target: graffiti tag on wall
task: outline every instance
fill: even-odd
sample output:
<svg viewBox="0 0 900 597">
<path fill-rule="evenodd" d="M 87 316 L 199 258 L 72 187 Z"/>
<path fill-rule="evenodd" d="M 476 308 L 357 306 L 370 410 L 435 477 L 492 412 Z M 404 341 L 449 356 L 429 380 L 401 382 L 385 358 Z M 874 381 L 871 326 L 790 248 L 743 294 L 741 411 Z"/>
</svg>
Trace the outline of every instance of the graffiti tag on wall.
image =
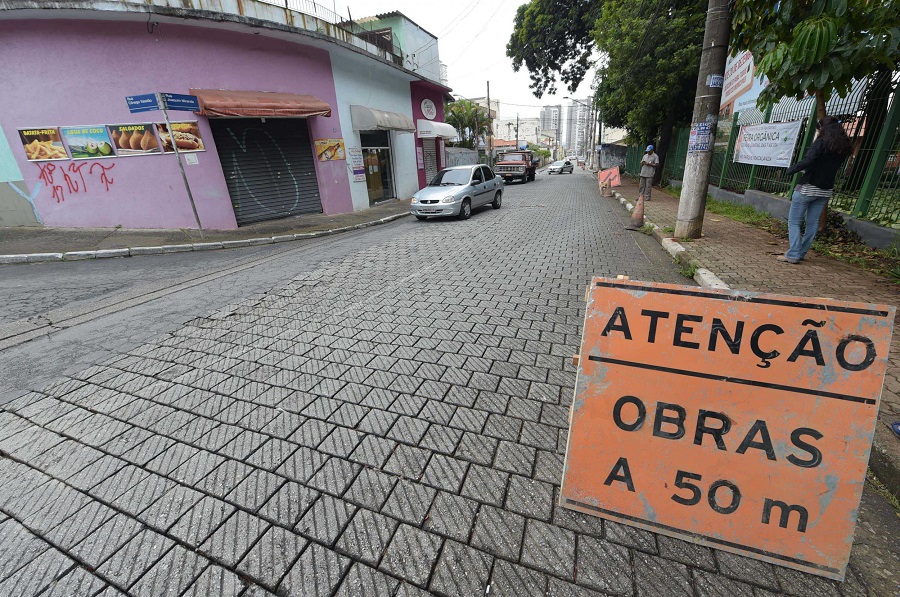
<svg viewBox="0 0 900 597">
<path fill-rule="evenodd" d="M 88 192 L 89 182 L 95 185 L 99 183 L 107 193 L 115 182 L 110 173 L 116 163 L 86 162 L 74 162 L 65 167 L 50 162 L 39 164 L 40 169 L 39 180 L 52 191 L 52 197 L 58 203 L 64 202 L 68 193 L 70 195 Z"/>
</svg>

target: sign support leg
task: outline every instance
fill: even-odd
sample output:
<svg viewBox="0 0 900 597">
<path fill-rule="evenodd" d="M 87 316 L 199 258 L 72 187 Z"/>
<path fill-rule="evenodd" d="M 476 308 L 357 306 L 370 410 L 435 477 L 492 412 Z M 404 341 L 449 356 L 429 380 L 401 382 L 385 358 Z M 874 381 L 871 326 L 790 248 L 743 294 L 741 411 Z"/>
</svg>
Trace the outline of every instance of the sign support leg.
<svg viewBox="0 0 900 597">
<path fill-rule="evenodd" d="M 200 234 L 200 239 L 205 239 L 204 232 L 186 175 L 179 150 L 178 150 L 175 138 L 167 112 L 167 107 L 164 100 L 158 92 L 157 99 L 162 110 L 167 129 L 169 133 L 172 146 L 184 184 Z"/>
</svg>

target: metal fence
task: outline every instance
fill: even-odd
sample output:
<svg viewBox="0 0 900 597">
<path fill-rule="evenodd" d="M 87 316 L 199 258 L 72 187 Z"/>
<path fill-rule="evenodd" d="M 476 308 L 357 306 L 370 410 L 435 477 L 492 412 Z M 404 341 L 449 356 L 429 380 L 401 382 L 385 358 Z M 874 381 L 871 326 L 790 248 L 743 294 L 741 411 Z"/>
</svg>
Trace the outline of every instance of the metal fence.
<svg viewBox="0 0 900 597">
<path fill-rule="evenodd" d="M 854 145 L 854 151 L 838 173 L 830 207 L 889 227 L 900 228 L 900 109 L 895 92 L 900 82 L 900 72 L 880 74 L 857 82 L 845 98 L 833 97 L 827 102 L 827 113 L 840 119 Z M 796 147 L 792 162 L 796 162 L 806 151 L 814 138 L 815 126 L 815 97 L 801 99 L 785 98 L 765 112 L 753 108 L 736 113 L 731 119 L 719 121 L 709 182 L 721 188 L 741 193 L 749 189 L 763 191 L 789 198 L 800 175 L 787 176 L 785 168 L 748 165 L 734 161 L 734 146 L 741 126 L 769 122 L 802 121 L 800 140 Z M 674 131 L 664 170 L 664 177 L 672 179 L 682 179 L 684 173 L 689 135 L 689 128 Z M 641 147 L 628 147 L 626 173 L 637 175 L 640 169 Z"/>
</svg>

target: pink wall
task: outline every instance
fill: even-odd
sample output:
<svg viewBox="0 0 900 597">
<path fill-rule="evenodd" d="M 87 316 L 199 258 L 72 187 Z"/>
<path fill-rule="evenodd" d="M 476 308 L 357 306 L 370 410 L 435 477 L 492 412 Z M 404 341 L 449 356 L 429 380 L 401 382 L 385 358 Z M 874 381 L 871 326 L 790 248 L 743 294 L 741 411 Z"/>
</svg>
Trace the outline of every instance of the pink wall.
<svg viewBox="0 0 900 597">
<path fill-rule="evenodd" d="M 437 115 L 433 121 L 444 122 L 444 109 L 443 94 L 442 90 L 434 85 L 421 81 L 414 81 L 410 83 L 411 91 L 412 111 L 414 122 L 425 118 L 422 112 L 421 105 L 422 100 L 427 98 L 433 101 L 437 111 Z M 417 169 L 420 189 L 428 184 L 424 169 Z M 438 170 L 442 169 L 445 165 L 441 163 L 441 157 L 437 140 L 435 145 L 438 149 Z M 422 140 L 416 135 L 415 143 L 417 148 L 422 147 Z"/>
<path fill-rule="evenodd" d="M 225 32 L 163 23 L 154 35 L 148 34 L 145 23 L 126 21 L 33 20 L 0 22 L 0 121 L 31 191 L 41 177 L 41 165 L 26 161 L 16 128 L 152 122 L 162 121 L 162 112 L 129 113 L 124 96 L 160 91 L 188 94 L 190 87 L 289 92 L 315 95 L 332 106 L 334 116 L 309 118 L 311 138 L 342 137 L 329 55 L 326 51 L 251 34 Z M 35 202 L 47 226 L 158 228 L 197 227 L 173 154 L 95 160 L 54 162 L 54 184 L 63 186 L 65 199 L 54 198 L 51 188 L 45 183 Z M 196 154 L 200 164 L 185 167 L 203 227 L 216 230 L 237 227 L 215 144 L 206 118 L 185 112 L 171 112 L 170 119 L 197 120 L 207 152 Z M 324 213 L 353 211 L 345 161 L 315 163 Z M 78 184 L 75 191 L 62 178 L 66 173 Z M 72 165 L 86 164 L 79 173 L 65 172 Z M 106 174 L 108 184 L 101 180 L 101 168 L 94 163 L 110 168 Z"/>
</svg>

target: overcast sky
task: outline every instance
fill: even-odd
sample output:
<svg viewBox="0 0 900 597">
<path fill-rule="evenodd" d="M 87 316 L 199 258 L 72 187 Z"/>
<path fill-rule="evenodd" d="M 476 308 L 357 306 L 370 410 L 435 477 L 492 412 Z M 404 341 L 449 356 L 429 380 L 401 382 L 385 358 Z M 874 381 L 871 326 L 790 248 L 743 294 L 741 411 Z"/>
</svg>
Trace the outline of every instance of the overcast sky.
<svg viewBox="0 0 900 597">
<path fill-rule="evenodd" d="M 589 95 L 590 72 L 575 94 L 571 94 L 562 86 L 555 96 L 534 97 L 529 86 L 530 79 L 524 67 L 517 73 L 513 72 L 511 61 L 505 54 L 506 45 L 512 33 L 515 14 L 518 6 L 524 4 L 524 0 L 460 0 L 439 2 L 432 0 L 335 0 L 337 11 L 344 15 L 348 7 L 353 17 L 357 18 L 397 10 L 425 29 L 439 38 L 440 60 L 448 66 L 449 85 L 454 93 L 467 97 L 483 97 L 486 93 L 486 82 L 490 79 L 492 100 L 501 100 L 499 118 L 532 117 L 538 116 L 541 105 L 568 104 L 565 94 L 582 100 Z M 321 4 L 332 8 L 330 0 L 318 0 Z"/>
</svg>

